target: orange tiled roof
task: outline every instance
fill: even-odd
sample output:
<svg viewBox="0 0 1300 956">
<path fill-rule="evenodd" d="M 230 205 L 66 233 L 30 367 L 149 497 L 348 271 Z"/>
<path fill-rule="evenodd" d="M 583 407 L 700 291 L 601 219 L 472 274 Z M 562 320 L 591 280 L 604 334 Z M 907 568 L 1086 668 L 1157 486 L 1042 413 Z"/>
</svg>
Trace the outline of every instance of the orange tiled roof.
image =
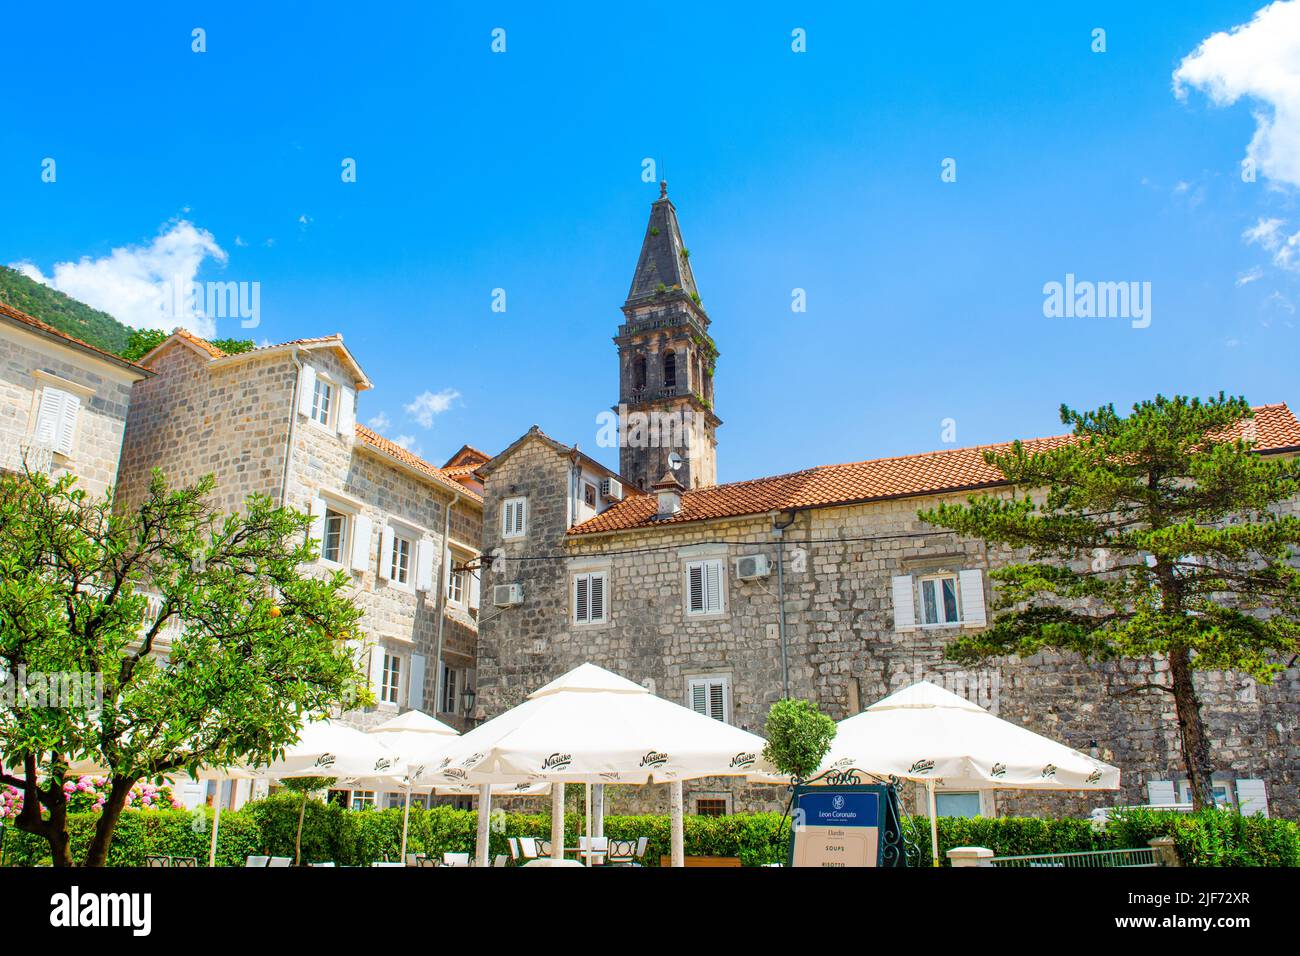
<svg viewBox="0 0 1300 956">
<path fill-rule="evenodd" d="M 150 371 L 140 365 L 72 336 L 21 310 L 0 301 L 0 314 L 20 323 L 107 358 L 121 365 L 145 372 Z"/>
<path fill-rule="evenodd" d="M 456 481 L 443 470 L 420 458 L 401 446 L 368 428 L 358 423 L 356 427 L 356 435 L 359 440 L 389 457 L 393 458 L 422 473 L 451 490 L 464 494 L 480 504 L 483 500 L 477 493 Z"/>
<path fill-rule="evenodd" d="M 994 487 L 1007 483 L 999 471 L 984 462 L 984 452 L 1010 449 L 1011 442 L 844 464 L 820 466 L 803 471 L 687 491 L 681 497 L 681 510 L 671 517 L 655 520 L 657 501 L 654 496 L 636 495 L 569 530 L 570 536 L 767 513 L 771 511 L 831 506 Z M 1262 451 L 1300 450 L 1300 424 L 1285 403 L 1254 408 L 1255 448 Z M 1023 444 L 1029 451 L 1046 451 L 1075 440 L 1072 434 L 1027 440 Z M 1231 431 L 1240 435 L 1246 424 L 1241 423 Z"/>
</svg>

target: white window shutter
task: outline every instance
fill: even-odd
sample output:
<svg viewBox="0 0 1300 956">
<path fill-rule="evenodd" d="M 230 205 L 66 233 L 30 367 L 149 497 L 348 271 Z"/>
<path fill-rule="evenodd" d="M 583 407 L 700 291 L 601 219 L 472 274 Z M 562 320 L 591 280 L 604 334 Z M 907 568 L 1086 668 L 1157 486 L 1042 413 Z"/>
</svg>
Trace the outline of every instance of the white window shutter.
<svg viewBox="0 0 1300 956">
<path fill-rule="evenodd" d="M 346 437 L 352 435 L 355 431 L 355 390 L 348 387 L 339 387 L 339 406 L 336 421 L 337 430 L 340 435 Z"/>
<path fill-rule="evenodd" d="M 1149 780 L 1147 785 L 1148 795 L 1148 804 L 1152 806 L 1170 806 L 1177 803 L 1174 782 L 1170 780 Z"/>
<path fill-rule="evenodd" d="M 709 684 L 709 716 L 720 721 L 725 721 L 725 684 L 722 680 Z"/>
<path fill-rule="evenodd" d="M 720 562 L 711 561 L 704 564 L 705 577 L 705 586 L 706 610 L 710 612 L 722 611 L 721 584 L 721 570 L 722 566 Z"/>
<path fill-rule="evenodd" d="M 351 558 L 351 567 L 353 571 L 365 572 L 368 568 L 372 523 L 371 519 L 366 516 L 358 515 L 353 518 Z"/>
<path fill-rule="evenodd" d="M 959 584 L 962 609 L 962 625 L 968 627 L 983 627 L 986 623 L 986 614 L 982 571 L 977 569 L 959 571 Z"/>
<path fill-rule="evenodd" d="M 313 519 L 309 533 L 310 538 L 316 542 L 319 547 L 323 542 L 325 524 L 326 504 L 323 498 L 317 497 L 312 499 L 309 508 L 309 513 Z"/>
<path fill-rule="evenodd" d="M 300 369 L 299 380 L 299 400 L 298 407 L 299 413 L 310 417 L 313 405 L 316 377 L 315 369 L 310 365 L 305 365 Z"/>
<path fill-rule="evenodd" d="M 914 629 L 916 625 L 913 578 L 909 575 L 892 576 L 892 595 L 893 601 L 895 630 L 899 632 Z"/>
<path fill-rule="evenodd" d="M 57 450 L 65 456 L 71 456 L 73 451 L 78 412 L 80 408 L 80 397 L 64 393 L 62 405 Z"/>
<path fill-rule="evenodd" d="M 380 579 L 385 580 L 390 580 L 395 540 L 395 536 L 392 528 L 385 526 L 381 531 L 379 556 L 377 572 Z"/>
<path fill-rule="evenodd" d="M 590 577 L 590 621 L 595 622 L 605 621 L 605 578 L 603 574 L 595 574 Z"/>
<path fill-rule="evenodd" d="M 425 539 L 418 541 L 416 559 L 416 589 L 422 591 L 430 591 L 433 587 L 434 573 L 434 545 L 432 541 Z"/>
<path fill-rule="evenodd" d="M 476 611 L 480 606 L 480 580 L 481 570 L 478 575 L 472 571 L 467 572 L 469 587 L 469 608 Z"/>
<path fill-rule="evenodd" d="M 408 692 L 408 706 L 414 709 L 422 709 L 424 700 L 424 680 L 426 659 L 424 655 L 413 654 L 411 657 Z"/>
<path fill-rule="evenodd" d="M 1259 813 L 1269 817 L 1269 811 L 1265 783 L 1262 779 L 1247 778 L 1236 780 L 1237 799 L 1239 812 L 1243 815 L 1251 815 Z"/>
<path fill-rule="evenodd" d="M 695 612 L 705 611 L 704 578 L 703 564 L 688 564 L 688 606 L 690 611 Z"/>
<path fill-rule="evenodd" d="M 708 692 L 707 684 L 701 681 L 691 683 L 691 709 L 703 715 L 708 715 Z"/>
<path fill-rule="evenodd" d="M 369 676 L 371 688 L 378 698 L 383 680 L 384 648 L 378 645 L 373 645 L 370 651 Z"/>
<path fill-rule="evenodd" d="M 64 397 L 66 393 L 61 390 L 46 386 L 42 388 L 35 432 L 36 441 L 41 447 L 53 450 L 57 446 L 61 432 Z"/>
<path fill-rule="evenodd" d="M 575 595 L 574 599 L 575 617 L 575 623 L 587 623 L 590 619 L 589 588 L 590 580 L 589 576 L 583 575 L 575 578 Z"/>
</svg>

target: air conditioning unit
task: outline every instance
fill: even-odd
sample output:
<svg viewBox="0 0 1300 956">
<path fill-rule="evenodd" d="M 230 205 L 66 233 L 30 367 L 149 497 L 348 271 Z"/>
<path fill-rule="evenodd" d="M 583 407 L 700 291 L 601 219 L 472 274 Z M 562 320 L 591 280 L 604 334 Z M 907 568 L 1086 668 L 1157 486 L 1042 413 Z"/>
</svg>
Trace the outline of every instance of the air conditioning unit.
<svg viewBox="0 0 1300 956">
<path fill-rule="evenodd" d="M 624 496 L 623 485 L 619 480 L 611 478 L 606 478 L 601 480 L 600 485 L 600 493 L 602 498 L 611 501 L 622 501 Z"/>
<path fill-rule="evenodd" d="M 768 577 L 771 572 L 770 560 L 767 555 L 763 554 L 742 556 L 736 559 L 736 573 L 738 578 L 742 580 L 751 580 Z"/>
<path fill-rule="evenodd" d="M 493 586 L 493 602 L 496 607 L 503 608 L 521 605 L 523 601 L 522 585 L 516 583 Z"/>
</svg>

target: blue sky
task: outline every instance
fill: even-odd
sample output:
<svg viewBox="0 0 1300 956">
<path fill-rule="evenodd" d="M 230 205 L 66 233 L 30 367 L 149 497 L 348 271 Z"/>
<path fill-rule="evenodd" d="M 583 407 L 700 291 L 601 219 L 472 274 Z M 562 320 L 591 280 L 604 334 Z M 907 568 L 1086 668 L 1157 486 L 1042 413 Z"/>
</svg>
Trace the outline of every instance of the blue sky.
<svg viewBox="0 0 1300 956">
<path fill-rule="evenodd" d="M 23 264 L 130 322 L 130 285 L 162 261 L 197 270 L 197 278 L 261 283 L 260 342 L 340 331 L 378 387 L 361 398 L 360 411 L 438 462 L 466 441 L 495 453 L 534 423 L 612 463 L 612 451 L 595 448 L 596 415 L 617 399 L 614 335 L 656 186 L 640 178 L 647 156 L 668 179 L 718 348 L 719 480 L 943 447 L 942 420 L 955 419 L 957 445 L 1058 432 L 1057 406 L 1125 405 L 1158 393 L 1242 393 L 1255 402 L 1298 402 L 1296 303 L 1300 301 L 1300 33 L 1288 3 L 1266 13 L 1271 21 L 1210 48 L 1176 97 L 1172 74 L 1210 35 L 1249 23 L 1262 3 L 1003 5 L 992 11 L 958 3 L 888 11 L 876 5 L 757 4 L 724 12 L 699 3 L 543 8 L 534 5 L 412 4 L 407 10 L 319 2 L 233 12 L 224 4 L 149 4 L 129 13 L 88 5 L 52 16 L 27 7 L 11 10 L 0 145 L 0 262 Z M 1043 286 L 1070 273 L 1083 280 L 1151 282 L 1151 326 L 1139 329 L 1123 318 L 1045 318 Z M 427 428 L 404 408 L 427 391 L 437 399 Z M 1255 183 L 1241 180 L 1248 149 L 1262 162 Z M 344 157 L 357 160 L 357 183 L 340 182 Z M 492 289 L 506 289 L 507 312 L 491 312 Z M 806 289 L 807 312 L 791 312 L 793 288 Z M 191 52 L 193 27 L 205 29 L 207 52 Z M 490 52 L 495 27 L 506 30 L 506 53 Z M 793 29 L 806 30 L 807 53 L 791 51 Z M 57 161 L 55 183 L 40 180 L 45 157 Z M 956 159 L 956 182 L 941 181 L 943 159 Z M 1092 52 L 1094 27 L 1106 30 L 1106 52 Z M 225 319 L 217 335 L 251 334 Z"/>
</svg>

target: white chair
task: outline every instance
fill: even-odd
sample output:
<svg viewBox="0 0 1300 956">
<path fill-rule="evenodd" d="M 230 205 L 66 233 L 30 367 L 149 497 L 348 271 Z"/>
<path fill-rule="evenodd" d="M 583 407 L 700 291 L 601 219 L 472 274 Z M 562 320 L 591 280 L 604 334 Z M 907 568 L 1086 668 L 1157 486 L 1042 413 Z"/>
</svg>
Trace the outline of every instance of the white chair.
<svg viewBox="0 0 1300 956">
<path fill-rule="evenodd" d="M 504 867 L 508 864 L 509 858 L 506 854 L 499 854 L 494 857 L 490 866 L 497 867 Z"/>
<path fill-rule="evenodd" d="M 524 858 L 520 850 L 518 838 L 510 837 L 507 840 L 511 858 L 518 862 Z"/>
<path fill-rule="evenodd" d="M 590 837 L 590 846 L 588 846 L 588 838 L 584 836 L 579 836 L 579 848 L 580 854 L 586 861 L 588 866 L 595 866 L 604 864 L 609 847 L 609 839 L 605 837 Z"/>
<path fill-rule="evenodd" d="M 405 868 L 406 864 L 402 862 L 382 861 L 376 861 L 371 864 L 371 868 Z"/>
<path fill-rule="evenodd" d="M 518 841 L 520 852 L 523 858 L 528 859 L 536 859 L 539 855 L 538 847 L 536 838 L 520 837 Z"/>
<path fill-rule="evenodd" d="M 327 862 L 311 863 L 307 866 L 315 868 L 334 868 L 335 864 L 332 860 Z"/>
<path fill-rule="evenodd" d="M 286 868 L 291 866 L 292 862 L 292 858 L 288 857 L 271 857 L 269 861 L 266 865 L 272 868 Z"/>
<path fill-rule="evenodd" d="M 445 852 L 443 855 L 443 862 L 445 866 L 458 867 L 470 867 L 469 853 L 461 853 Z"/>
<path fill-rule="evenodd" d="M 263 855 L 251 855 L 246 857 L 245 868 L 266 868 L 271 857 Z"/>
</svg>

